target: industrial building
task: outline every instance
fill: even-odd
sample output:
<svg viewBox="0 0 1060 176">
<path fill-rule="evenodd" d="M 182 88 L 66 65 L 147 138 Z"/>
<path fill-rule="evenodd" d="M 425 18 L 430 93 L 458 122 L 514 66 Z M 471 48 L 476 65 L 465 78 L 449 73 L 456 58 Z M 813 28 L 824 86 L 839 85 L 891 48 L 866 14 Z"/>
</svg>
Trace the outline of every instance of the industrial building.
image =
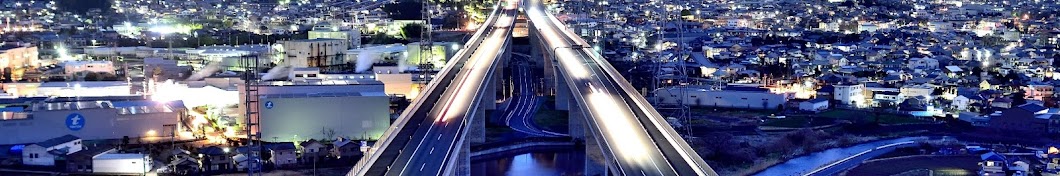
<svg viewBox="0 0 1060 176">
<path fill-rule="evenodd" d="M 308 39 L 316 39 L 320 38 L 327 39 L 336 39 L 347 40 L 349 44 L 349 48 L 359 48 L 361 45 L 361 34 L 360 30 L 356 29 L 343 29 L 338 26 L 327 23 L 322 23 L 313 27 L 308 33 Z"/>
<path fill-rule="evenodd" d="M 24 144 L 40 142 L 59 136 L 73 135 L 85 140 L 120 139 L 126 136 L 133 138 L 138 138 L 160 136 L 169 136 L 179 129 L 181 119 L 186 114 L 182 101 L 158 102 L 146 100 L 79 100 L 75 99 L 51 100 L 44 99 L 26 102 L 8 104 L 6 108 L 0 109 L 0 133 L 6 137 L 0 138 L 0 145 L 7 144 Z"/>
<path fill-rule="evenodd" d="M 299 82 L 284 81 L 268 82 L 257 88 L 258 99 L 257 103 L 250 103 L 260 113 L 259 127 L 263 140 L 271 142 L 286 142 L 303 141 L 309 139 L 333 139 L 341 137 L 349 139 L 378 139 L 390 124 L 389 98 L 384 92 L 384 87 L 381 82 L 373 80 L 308 80 Z M 240 96 L 246 95 L 245 87 L 240 87 Z M 240 103 L 241 110 L 247 105 Z"/>
<path fill-rule="evenodd" d="M 48 82 L 2 83 L 4 92 L 10 96 L 17 97 L 55 96 L 58 97 L 92 97 L 115 96 L 125 96 L 134 95 L 131 91 L 131 86 L 128 82 L 122 81 L 82 81 L 78 82 Z"/>
<path fill-rule="evenodd" d="M 683 104 L 693 106 L 725 107 L 730 108 L 765 109 L 775 109 L 780 107 L 788 101 L 794 95 L 790 93 L 775 93 L 771 92 L 767 89 L 755 87 L 734 86 L 730 86 L 720 89 L 715 89 L 708 86 L 675 86 L 656 90 L 655 92 L 660 104 L 665 104 L 674 105 L 679 103 L 683 94 Z"/>
<path fill-rule="evenodd" d="M 294 40 L 283 42 L 284 51 L 287 55 L 285 63 L 293 67 L 316 67 L 327 71 L 343 69 L 347 64 L 343 55 L 349 48 L 349 44 L 347 40 L 337 39 L 332 39 L 318 38 L 316 39 Z"/>
</svg>

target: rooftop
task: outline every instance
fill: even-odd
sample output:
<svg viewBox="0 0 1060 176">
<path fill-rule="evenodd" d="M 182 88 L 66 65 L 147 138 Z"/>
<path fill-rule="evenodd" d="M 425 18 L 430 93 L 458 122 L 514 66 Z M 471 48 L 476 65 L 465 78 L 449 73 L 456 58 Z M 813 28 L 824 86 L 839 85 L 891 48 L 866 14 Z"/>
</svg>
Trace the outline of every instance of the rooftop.
<svg viewBox="0 0 1060 176">
<path fill-rule="evenodd" d="M 36 145 L 46 148 L 54 147 L 55 146 L 73 141 L 81 139 L 79 137 L 71 135 L 65 135 L 63 136 L 62 136 L 43 141 L 35 144 Z"/>
</svg>

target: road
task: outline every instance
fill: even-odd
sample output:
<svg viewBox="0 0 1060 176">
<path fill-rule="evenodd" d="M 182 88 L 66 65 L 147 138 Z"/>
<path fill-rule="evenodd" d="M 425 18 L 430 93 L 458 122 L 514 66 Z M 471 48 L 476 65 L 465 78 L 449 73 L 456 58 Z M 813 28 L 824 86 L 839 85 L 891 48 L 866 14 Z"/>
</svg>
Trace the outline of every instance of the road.
<svg viewBox="0 0 1060 176">
<path fill-rule="evenodd" d="M 605 61 L 587 47 L 587 43 L 565 28 L 560 21 L 547 12 L 541 0 L 526 1 L 526 13 L 538 34 L 556 61 L 566 79 L 559 81 L 565 81 L 572 92 L 572 96 L 577 101 L 588 120 L 589 131 L 596 133 L 596 138 L 614 173 L 625 175 L 717 175 L 706 164 L 650 105 Z"/>
<path fill-rule="evenodd" d="M 413 135 L 408 137 L 413 141 L 403 147 L 402 152 L 394 161 L 386 175 L 442 175 L 454 158 L 452 155 L 459 153 L 458 144 L 467 128 L 468 118 L 475 117 L 474 113 L 484 113 L 475 109 L 475 102 L 493 102 L 489 100 L 480 100 L 482 94 L 494 92 L 484 92 L 488 80 L 492 80 L 488 76 L 494 72 L 496 63 L 502 52 L 507 51 L 503 47 L 509 39 L 516 12 L 514 8 L 505 10 L 497 19 L 496 23 L 483 27 L 492 28 L 486 35 L 479 48 L 475 49 L 468 61 L 459 71 L 453 83 L 445 89 L 441 100 L 437 102 L 429 115 L 434 118 L 426 118 L 420 122 L 420 127 Z"/>
<path fill-rule="evenodd" d="M 494 9 L 486 23 L 468 42 L 462 50 L 456 54 L 424 91 L 420 98 L 410 105 L 380 139 L 372 153 L 357 163 L 348 175 L 441 175 L 456 172 L 456 157 L 461 151 L 468 121 L 483 111 L 478 109 L 480 104 L 488 101 L 481 100 L 489 92 L 486 88 L 490 84 L 502 53 L 505 52 L 511 33 L 511 28 L 517 11 L 514 5 Z"/>
<path fill-rule="evenodd" d="M 548 137 L 553 137 L 564 136 L 564 134 L 543 130 L 536 125 L 533 121 L 534 115 L 541 104 L 541 99 L 534 90 L 534 77 L 526 56 L 513 54 L 511 62 L 509 64 L 512 69 L 512 77 L 515 95 L 510 99 L 509 104 L 501 115 L 505 120 L 505 124 L 514 130 L 531 136 Z"/>
</svg>

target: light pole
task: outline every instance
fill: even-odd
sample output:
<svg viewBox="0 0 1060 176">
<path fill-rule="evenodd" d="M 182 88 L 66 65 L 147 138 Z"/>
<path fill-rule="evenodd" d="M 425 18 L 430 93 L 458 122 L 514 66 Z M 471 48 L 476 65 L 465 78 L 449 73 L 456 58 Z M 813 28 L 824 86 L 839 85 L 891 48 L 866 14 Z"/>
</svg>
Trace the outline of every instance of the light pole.
<svg viewBox="0 0 1060 176">
<path fill-rule="evenodd" d="M 564 48 L 568 49 L 583 48 L 583 46 L 577 45 L 573 45 L 569 46 L 560 46 L 551 48 L 552 52 L 552 61 L 556 63 L 557 64 L 559 63 L 558 50 Z M 556 85 L 552 85 L 553 87 L 552 91 L 553 90 L 552 94 L 557 96 L 558 91 L 560 91 L 555 88 Z M 553 84 L 558 84 L 554 82 L 557 82 L 561 80 L 554 80 Z M 553 67 L 557 67 L 557 65 L 553 64 Z M 559 68 L 552 68 L 554 70 Z"/>
</svg>

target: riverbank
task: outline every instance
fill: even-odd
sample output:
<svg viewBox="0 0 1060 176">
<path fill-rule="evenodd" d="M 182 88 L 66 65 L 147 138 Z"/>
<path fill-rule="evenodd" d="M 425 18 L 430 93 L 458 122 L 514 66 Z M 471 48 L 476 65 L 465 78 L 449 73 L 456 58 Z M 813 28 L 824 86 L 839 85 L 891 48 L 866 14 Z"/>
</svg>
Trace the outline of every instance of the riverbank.
<svg viewBox="0 0 1060 176">
<path fill-rule="evenodd" d="M 764 168 L 764 169 L 753 172 L 753 175 L 783 175 L 795 173 L 800 174 L 804 174 L 809 173 L 817 169 L 835 162 L 885 145 L 922 139 L 928 139 L 925 137 L 903 137 L 901 138 L 896 138 L 869 140 L 847 146 L 829 148 L 815 152 L 807 152 L 801 155 L 797 155 L 783 161 Z"/>
<path fill-rule="evenodd" d="M 936 155 L 915 155 L 913 156 L 907 156 L 870 160 L 838 175 L 847 175 L 851 176 L 866 175 L 893 175 L 911 171 L 922 170 L 929 170 L 934 173 L 942 175 L 974 175 L 979 168 L 978 164 L 981 160 L 977 155 L 946 155 L 942 156 Z"/>
</svg>

